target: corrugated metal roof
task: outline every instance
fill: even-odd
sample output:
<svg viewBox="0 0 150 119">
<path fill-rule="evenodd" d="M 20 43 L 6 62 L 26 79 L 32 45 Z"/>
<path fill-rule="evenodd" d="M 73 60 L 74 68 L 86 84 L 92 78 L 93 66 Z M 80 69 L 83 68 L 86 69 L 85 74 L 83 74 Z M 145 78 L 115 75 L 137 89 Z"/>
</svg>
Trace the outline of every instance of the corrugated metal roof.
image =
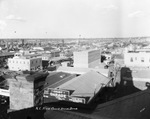
<svg viewBox="0 0 150 119">
<path fill-rule="evenodd" d="M 80 96 L 83 97 L 81 96 L 85 97 L 83 96 L 87 97 L 87 96 L 91 97 L 95 95 L 99 90 L 102 86 L 103 84 L 107 84 L 109 81 L 109 79 L 103 75 L 94 71 L 91 71 L 87 73 L 77 77 L 65 83 L 58 87 L 57 88 L 69 90 L 74 90 L 74 91 L 71 96 Z"/>
<path fill-rule="evenodd" d="M 70 67 L 64 67 L 60 66 L 57 70 L 58 72 L 61 71 L 67 72 L 70 73 L 83 74 L 91 70 L 88 68 L 84 68 Z"/>
<path fill-rule="evenodd" d="M 96 71 L 101 73 L 102 74 L 106 76 L 108 76 L 108 69 L 101 68 L 100 69 L 98 65 L 98 67 L 94 69 L 95 68 L 86 68 L 72 67 L 64 67 L 60 66 L 57 70 L 57 71 L 61 71 L 70 73 L 79 74 L 84 74 L 90 71 Z"/>
</svg>

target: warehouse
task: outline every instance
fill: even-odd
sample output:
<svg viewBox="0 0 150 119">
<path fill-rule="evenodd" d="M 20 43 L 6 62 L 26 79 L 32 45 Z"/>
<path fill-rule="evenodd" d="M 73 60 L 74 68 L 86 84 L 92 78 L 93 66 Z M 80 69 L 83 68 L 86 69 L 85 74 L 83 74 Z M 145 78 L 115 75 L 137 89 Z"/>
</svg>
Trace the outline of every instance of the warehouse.
<svg viewBox="0 0 150 119">
<path fill-rule="evenodd" d="M 108 85 L 109 85 L 110 80 L 108 78 L 101 74 L 97 72 L 93 71 L 90 71 L 80 76 L 73 78 L 72 79 L 67 81 L 68 82 L 63 82 L 58 85 L 54 85 L 48 88 L 47 89 L 46 96 L 49 98 L 54 98 L 58 100 L 60 100 L 72 102 L 86 104 L 90 103 L 90 102 L 98 93 L 102 88 Z"/>
<path fill-rule="evenodd" d="M 44 87 L 44 102 L 46 103 L 51 101 L 50 97 L 49 99 L 50 95 L 49 89 L 52 89 L 60 85 L 61 85 L 66 82 L 76 77 L 76 76 L 77 75 L 68 73 L 60 72 L 53 72 L 49 74 L 46 79 Z"/>
</svg>

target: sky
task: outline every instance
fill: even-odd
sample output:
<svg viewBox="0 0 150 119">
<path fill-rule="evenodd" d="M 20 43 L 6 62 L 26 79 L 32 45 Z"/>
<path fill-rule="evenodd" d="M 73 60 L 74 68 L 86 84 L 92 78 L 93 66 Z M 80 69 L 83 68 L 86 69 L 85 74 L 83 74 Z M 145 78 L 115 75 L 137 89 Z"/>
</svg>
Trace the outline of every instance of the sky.
<svg viewBox="0 0 150 119">
<path fill-rule="evenodd" d="M 100 38 L 121 37 L 131 37 L 150 36 L 150 0 L 0 0 L 0 38 Z"/>
</svg>

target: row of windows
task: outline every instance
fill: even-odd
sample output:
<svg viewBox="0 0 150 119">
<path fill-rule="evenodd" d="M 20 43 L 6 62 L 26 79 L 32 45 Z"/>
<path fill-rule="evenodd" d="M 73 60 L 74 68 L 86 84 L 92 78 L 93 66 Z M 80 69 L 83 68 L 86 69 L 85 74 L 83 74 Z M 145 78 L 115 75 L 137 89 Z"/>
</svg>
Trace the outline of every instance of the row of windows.
<svg viewBox="0 0 150 119">
<path fill-rule="evenodd" d="M 41 63 L 41 60 L 37 60 L 35 61 L 31 61 L 31 64 L 33 64 L 36 63 L 34 64 Z M 38 61 L 39 61 L 39 62 L 38 63 Z"/>
<path fill-rule="evenodd" d="M 9 63 L 16 63 L 25 64 L 29 64 L 29 62 L 21 61 L 9 61 Z M 31 64 L 37 63 L 35 64 L 40 63 L 41 63 L 41 61 L 40 59 L 38 63 L 38 60 L 35 61 L 32 61 Z"/>
<path fill-rule="evenodd" d="M 33 67 L 29 70 L 33 71 L 31 70 L 36 70 L 42 68 L 39 66 L 35 67 Z"/>
<path fill-rule="evenodd" d="M 20 70 L 21 70 L 19 66 L 17 69 Z M 14 67 L 11 68 L 14 69 Z"/>
<path fill-rule="evenodd" d="M 29 69 L 32 70 L 40 69 L 40 66 L 38 66 L 36 67 Z M 21 70 L 20 67 L 17 67 L 18 70 Z M 11 68 L 14 69 L 14 67 Z"/>
<path fill-rule="evenodd" d="M 133 58 L 132 56 L 130 59 L 130 62 L 137 61 L 137 57 Z M 142 62 L 146 61 L 145 60 L 144 57 L 141 57 L 140 60 Z M 150 63 L 150 58 L 149 61 Z"/>
<path fill-rule="evenodd" d="M 29 64 L 29 62 L 21 61 L 9 61 L 9 63 L 16 63 L 25 64 Z"/>
</svg>

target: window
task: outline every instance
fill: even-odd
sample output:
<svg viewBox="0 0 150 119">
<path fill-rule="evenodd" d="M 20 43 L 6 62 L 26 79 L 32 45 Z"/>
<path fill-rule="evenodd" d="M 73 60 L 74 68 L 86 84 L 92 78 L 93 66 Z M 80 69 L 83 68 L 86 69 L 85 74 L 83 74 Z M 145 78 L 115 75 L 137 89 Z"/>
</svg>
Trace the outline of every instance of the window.
<svg viewBox="0 0 150 119">
<path fill-rule="evenodd" d="M 142 62 L 144 62 L 144 58 L 142 56 L 141 61 Z"/>
<path fill-rule="evenodd" d="M 24 63 L 25 65 L 25 60 Z"/>
<path fill-rule="evenodd" d="M 137 57 L 135 57 L 135 60 L 137 60 Z"/>
<path fill-rule="evenodd" d="M 133 58 L 131 56 L 130 61 L 133 62 Z"/>
</svg>

